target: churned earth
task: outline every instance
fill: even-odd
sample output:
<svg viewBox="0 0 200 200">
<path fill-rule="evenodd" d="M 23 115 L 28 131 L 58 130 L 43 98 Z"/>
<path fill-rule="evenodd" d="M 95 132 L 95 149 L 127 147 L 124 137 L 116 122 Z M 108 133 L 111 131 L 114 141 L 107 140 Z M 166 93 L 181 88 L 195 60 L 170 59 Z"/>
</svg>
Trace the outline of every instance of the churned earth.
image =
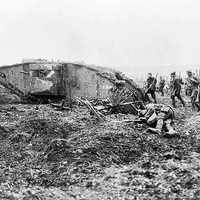
<svg viewBox="0 0 200 200">
<path fill-rule="evenodd" d="M 175 127 L 178 132 L 178 137 L 168 138 L 146 132 L 146 125 L 133 123 L 135 116 L 121 114 L 106 116 L 106 122 L 98 122 L 89 112 L 85 107 L 76 107 L 71 111 L 60 111 L 56 110 L 49 105 L 31 105 L 17 104 L 13 105 L 5 104 L 0 106 L 0 199 L 21 200 L 95 200 L 99 199 L 103 200 L 144 199 L 200 199 L 200 117 L 199 113 L 191 112 L 191 107 L 183 108 L 180 105 L 175 111 L 176 118 L 175 123 Z M 158 100 L 169 104 L 169 99 L 166 97 Z"/>
</svg>

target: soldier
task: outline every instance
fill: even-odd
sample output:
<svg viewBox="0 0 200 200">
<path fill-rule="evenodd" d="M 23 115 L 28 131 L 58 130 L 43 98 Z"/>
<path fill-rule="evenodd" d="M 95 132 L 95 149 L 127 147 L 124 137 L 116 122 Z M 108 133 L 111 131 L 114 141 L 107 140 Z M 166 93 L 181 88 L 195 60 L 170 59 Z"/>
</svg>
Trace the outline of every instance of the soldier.
<svg viewBox="0 0 200 200">
<path fill-rule="evenodd" d="M 192 110 L 196 110 L 194 109 L 197 108 L 199 112 L 200 108 L 199 103 L 199 91 L 198 93 L 199 87 L 199 82 L 197 78 L 193 75 L 191 71 L 187 71 L 187 79 L 186 77 L 187 87 L 189 91 L 190 89 L 190 94 L 192 106 Z M 197 103 L 196 101 L 197 99 Z"/>
<path fill-rule="evenodd" d="M 192 93 L 191 85 L 187 82 L 187 78 L 184 86 L 185 95 L 190 97 Z"/>
<path fill-rule="evenodd" d="M 124 95 L 126 87 L 125 86 L 125 81 L 123 79 L 122 75 L 120 73 L 116 72 L 115 74 L 115 78 L 116 78 L 113 82 L 113 87 L 109 89 L 109 95 L 110 101 L 113 102 L 111 103 L 115 105 L 119 104 L 122 98 L 122 95 Z"/>
<path fill-rule="evenodd" d="M 146 99 L 149 99 L 148 95 L 150 92 L 152 99 L 153 97 L 154 103 L 157 103 L 155 91 L 156 91 L 156 84 L 157 82 L 156 77 L 155 79 L 152 75 L 152 73 L 148 73 L 148 77 L 146 83 L 146 88 L 145 93 Z"/>
<path fill-rule="evenodd" d="M 170 86 L 170 90 L 172 102 L 173 107 L 176 107 L 175 102 L 175 97 L 177 97 L 181 102 L 184 107 L 185 107 L 185 103 L 181 96 L 181 86 L 183 83 L 182 79 L 176 77 L 176 73 L 174 71 L 172 74 L 171 72 Z"/>
<path fill-rule="evenodd" d="M 164 93 L 165 81 L 162 77 L 161 75 L 159 85 L 159 92 L 160 92 L 163 97 L 164 95 Z"/>
<path fill-rule="evenodd" d="M 144 109 L 139 110 L 138 113 L 141 118 L 142 116 L 142 120 L 147 123 L 150 127 L 148 130 L 156 133 L 161 134 L 162 131 L 164 131 L 171 135 L 176 133 L 172 126 L 174 122 L 173 123 L 174 117 L 174 113 L 173 109 L 169 106 L 162 104 L 156 104 L 150 103 L 145 106 Z"/>
</svg>

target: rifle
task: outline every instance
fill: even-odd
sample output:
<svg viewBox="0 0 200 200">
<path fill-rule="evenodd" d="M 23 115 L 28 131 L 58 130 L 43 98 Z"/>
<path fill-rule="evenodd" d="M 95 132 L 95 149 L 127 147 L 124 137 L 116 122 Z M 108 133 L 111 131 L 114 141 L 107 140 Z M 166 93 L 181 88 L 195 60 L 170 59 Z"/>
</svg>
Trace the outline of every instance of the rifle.
<svg viewBox="0 0 200 200">
<path fill-rule="evenodd" d="M 145 95 L 149 90 L 150 89 L 151 89 L 154 84 L 156 84 L 158 73 L 157 73 L 154 80 L 149 87 L 145 90 Z"/>
</svg>

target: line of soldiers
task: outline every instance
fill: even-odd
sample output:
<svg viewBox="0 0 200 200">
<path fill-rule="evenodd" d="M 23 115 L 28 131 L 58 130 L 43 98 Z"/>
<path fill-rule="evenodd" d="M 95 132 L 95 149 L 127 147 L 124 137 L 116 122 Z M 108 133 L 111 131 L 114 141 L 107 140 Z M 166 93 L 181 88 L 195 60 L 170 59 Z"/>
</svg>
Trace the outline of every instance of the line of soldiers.
<svg viewBox="0 0 200 200">
<path fill-rule="evenodd" d="M 141 101 L 135 101 L 135 105 L 132 105 L 137 113 L 139 118 L 138 121 L 139 122 L 145 123 L 150 127 L 146 130 L 158 134 L 162 134 L 162 132 L 165 132 L 165 134 L 173 135 L 177 133 L 176 132 L 173 127 L 174 112 L 172 107 L 168 105 L 160 104 L 157 103 L 155 93 L 157 80 L 149 72 L 148 76 L 145 94 L 146 97 L 148 97 L 149 92 L 154 100 L 154 103 L 148 103 Z M 110 91 L 111 101 L 113 105 L 120 103 L 119 100 L 121 100 L 120 96 L 121 96 L 126 87 L 124 82 L 117 72 L 116 74 L 115 72 L 115 77 L 116 79 L 114 83 L 115 83 L 113 87 Z M 163 90 L 165 85 L 165 81 L 161 78 L 159 83 L 161 95 L 165 95 L 164 94 Z M 145 98 L 148 99 L 150 98 Z"/>
<path fill-rule="evenodd" d="M 140 119 L 144 119 L 145 123 L 150 127 L 148 130 L 159 134 L 163 131 L 170 137 L 177 134 L 173 127 L 174 112 L 171 106 L 162 104 L 158 104 L 156 98 L 156 87 L 157 81 L 156 77 L 153 77 L 151 73 L 148 73 L 148 77 L 146 83 L 146 87 L 145 94 L 148 98 L 150 93 L 154 103 L 150 103 L 144 106 L 139 113 Z M 175 74 L 173 71 L 170 75 L 169 89 L 172 102 L 172 105 L 175 109 L 176 105 L 176 98 L 180 100 L 180 101 L 184 108 L 186 106 L 185 102 L 182 97 L 181 92 L 182 87 L 185 83 L 186 95 L 190 97 L 193 111 L 195 110 L 200 111 L 200 82 L 196 76 L 191 71 L 187 71 L 187 77 L 184 84 L 182 79 Z M 163 96 L 164 94 L 165 81 L 161 77 L 158 90 Z"/>
<path fill-rule="evenodd" d="M 172 137 L 178 133 L 173 128 L 174 120 L 174 110 L 170 105 L 166 105 L 161 103 L 157 103 L 156 95 L 156 91 L 157 77 L 153 77 L 151 73 L 148 73 L 148 77 L 146 82 L 145 97 L 150 100 L 149 95 L 150 94 L 154 102 L 150 101 L 145 105 L 142 103 L 135 107 L 137 112 L 138 112 L 139 122 L 145 123 L 150 127 L 146 130 L 159 134 L 160 134 L 168 136 Z M 183 85 L 186 84 L 187 95 L 191 96 L 192 109 L 194 110 L 197 108 L 198 111 L 200 111 L 200 102 L 199 104 L 200 96 L 200 83 L 198 79 L 194 75 L 191 71 L 187 71 L 187 78 L 185 82 L 173 72 L 170 75 L 169 89 L 173 107 L 176 107 L 176 98 L 179 99 L 184 108 L 186 105 L 181 95 L 181 90 Z M 159 87 L 157 91 L 164 95 L 164 89 L 166 85 L 165 80 L 160 76 Z M 124 87 L 124 85 L 116 75 L 116 89 L 122 90 Z M 121 95 L 120 91 L 119 92 Z"/>
<path fill-rule="evenodd" d="M 169 89 L 173 107 L 176 107 L 176 98 L 180 100 L 180 101 L 184 108 L 186 106 L 185 102 L 182 97 L 181 93 L 182 85 L 184 85 L 185 84 L 186 88 L 186 95 L 191 97 L 192 110 L 195 110 L 200 111 L 200 82 L 196 76 L 190 71 L 187 71 L 187 77 L 185 83 L 184 83 L 182 79 L 182 78 L 176 76 L 176 72 L 172 72 L 170 75 Z M 149 99 L 149 94 L 150 94 L 152 98 L 154 103 L 157 103 L 156 96 L 156 87 L 157 81 L 156 77 L 153 77 L 151 73 L 148 73 L 148 77 L 146 83 L 146 87 L 145 94 Z M 160 78 L 159 86 L 158 90 L 161 94 L 163 97 L 164 93 L 165 81 L 161 76 Z"/>
</svg>

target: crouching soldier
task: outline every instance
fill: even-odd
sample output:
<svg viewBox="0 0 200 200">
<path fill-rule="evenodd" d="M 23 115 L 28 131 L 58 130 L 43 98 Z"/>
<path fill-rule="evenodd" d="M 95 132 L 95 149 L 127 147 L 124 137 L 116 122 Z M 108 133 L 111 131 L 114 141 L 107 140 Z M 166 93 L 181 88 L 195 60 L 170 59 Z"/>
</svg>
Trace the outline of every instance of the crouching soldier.
<svg viewBox="0 0 200 200">
<path fill-rule="evenodd" d="M 169 106 L 162 104 L 156 104 L 150 103 L 145 106 L 144 109 L 139 110 L 139 115 L 146 123 L 151 128 L 148 128 L 148 131 L 154 132 L 158 134 L 161 134 L 163 131 L 167 133 L 168 134 L 172 135 L 176 134 L 176 132 L 173 127 L 174 113 L 173 109 Z"/>
</svg>

